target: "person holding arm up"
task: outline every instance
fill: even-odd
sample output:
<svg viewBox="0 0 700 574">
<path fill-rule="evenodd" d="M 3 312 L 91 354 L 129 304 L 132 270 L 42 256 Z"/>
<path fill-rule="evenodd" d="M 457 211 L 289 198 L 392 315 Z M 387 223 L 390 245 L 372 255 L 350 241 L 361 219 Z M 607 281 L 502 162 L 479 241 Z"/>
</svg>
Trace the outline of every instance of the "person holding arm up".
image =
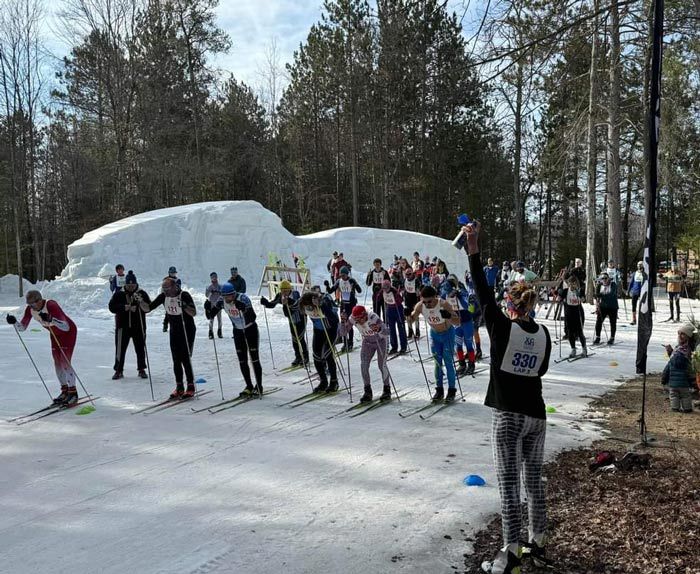
<svg viewBox="0 0 700 574">
<path fill-rule="evenodd" d="M 503 545 L 493 561 L 482 563 L 482 571 L 492 574 L 516 574 L 520 572 L 522 553 L 520 542 L 521 518 L 520 486 L 521 466 L 524 470 L 529 519 L 529 542 L 525 547 L 536 566 L 548 565 L 544 552 L 546 521 L 545 495 L 542 471 L 546 426 L 545 405 L 542 394 L 542 378 L 548 369 L 552 345 L 549 333 L 545 327 L 538 324 L 529 316 L 538 299 L 537 291 L 526 281 L 513 281 L 506 296 L 507 315 L 502 312 L 486 279 L 480 257 L 478 244 L 480 224 L 475 222 L 461 228 L 468 238 L 465 245 L 478 297 L 482 306 L 484 319 L 490 339 L 491 359 L 489 384 L 485 404 L 493 409 L 492 430 L 492 441 L 501 501 Z"/>
</svg>

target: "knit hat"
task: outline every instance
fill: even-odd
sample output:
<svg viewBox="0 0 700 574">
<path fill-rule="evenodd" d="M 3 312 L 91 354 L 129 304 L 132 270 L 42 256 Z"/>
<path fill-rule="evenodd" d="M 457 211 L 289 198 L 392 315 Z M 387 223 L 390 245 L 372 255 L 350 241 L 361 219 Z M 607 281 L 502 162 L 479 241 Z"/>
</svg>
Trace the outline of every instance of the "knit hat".
<svg viewBox="0 0 700 574">
<path fill-rule="evenodd" d="M 125 284 L 127 285 L 134 284 L 132 285 L 137 285 L 137 279 L 132 270 L 129 270 L 126 276 L 125 280 Z"/>
<path fill-rule="evenodd" d="M 170 274 L 176 274 L 177 272 L 177 270 L 175 266 L 170 266 L 168 272 Z"/>
<path fill-rule="evenodd" d="M 686 323 L 678 329 L 678 332 L 681 333 L 685 334 L 689 339 L 692 339 L 694 335 L 695 331 L 695 326 L 691 323 Z"/>
<path fill-rule="evenodd" d="M 349 274 L 349 270 L 348 267 L 344 266 L 340 269 L 340 274 Z"/>
<path fill-rule="evenodd" d="M 287 280 L 282 280 L 279 285 L 280 290 L 290 290 L 293 288 L 292 287 L 291 283 Z"/>
<path fill-rule="evenodd" d="M 367 311 L 365 307 L 363 306 L 359 305 L 354 307 L 351 313 L 352 317 L 356 319 L 367 315 Z"/>
</svg>

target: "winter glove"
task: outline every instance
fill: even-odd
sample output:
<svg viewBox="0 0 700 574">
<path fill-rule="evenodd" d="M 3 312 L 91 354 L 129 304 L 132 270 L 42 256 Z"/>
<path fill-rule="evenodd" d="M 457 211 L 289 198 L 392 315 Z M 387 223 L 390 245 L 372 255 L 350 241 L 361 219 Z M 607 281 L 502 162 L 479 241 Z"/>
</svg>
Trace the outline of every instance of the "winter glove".
<svg viewBox="0 0 700 574">
<path fill-rule="evenodd" d="M 15 316 L 9 314 L 6 316 L 6 320 L 8 324 L 13 325 L 17 323 L 17 320 Z"/>
<path fill-rule="evenodd" d="M 41 312 L 40 314 L 39 312 L 39 316 L 43 322 L 47 323 L 51 323 L 52 322 L 52 318 L 49 313 L 45 312 Z"/>
<path fill-rule="evenodd" d="M 441 317 L 446 319 L 450 319 L 452 316 L 451 312 L 445 309 L 441 309 L 440 311 L 440 315 Z"/>
<path fill-rule="evenodd" d="M 133 300 L 139 303 L 142 301 L 142 296 L 140 293 L 136 292 L 133 295 Z"/>
<path fill-rule="evenodd" d="M 223 310 L 224 306 L 224 304 L 223 300 L 219 300 L 215 305 L 215 309 L 218 311 L 219 311 Z"/>
<path fill-rule="evenodd" d="M 205 312 L 206 311 L 210 311 L 212 306 L 211 307 L 211 303 L 209 300 L 205 300 L 204 305 Z"/>
<path fill-rule="evenodd" d="M 373 332 L 378 333 L 381 331 L 381 326 L 379 323 L 375 323 L 371 325 L 370 328 Z"/>
<path fill-rule="evenodd" d="M 246 304 L 241 301 L 237 299 L 234 303 L 235 307 L 240 311 L 244 311 L 246 308 Z"/>
<path fill-rule="evenodd" d="M 269 300 L 264 296 L 263 295 L 260 299 L 260 303 L 265 306 L 269 305 Z"/>
</svg>

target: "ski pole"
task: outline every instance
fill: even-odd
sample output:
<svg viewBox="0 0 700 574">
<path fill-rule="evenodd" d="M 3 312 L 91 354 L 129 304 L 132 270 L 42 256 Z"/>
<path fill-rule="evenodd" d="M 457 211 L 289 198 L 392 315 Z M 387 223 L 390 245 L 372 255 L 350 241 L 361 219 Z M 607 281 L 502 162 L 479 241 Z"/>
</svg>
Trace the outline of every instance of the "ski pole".
<svg viewBox="0 0 700 574">
<path fill-rule="evenodd" d="M 684 281 L 683 285 L 685 292 L 686 296 L 686 300 L 688 304 L 689 314 L 693 323 L 695 322 L 695 318 L 692 306 L 685 281 Z"/>
<path fill-rule="evenodd" d="M 266 328 L 271 355 L 271 360 L 273 368 L 273 370 L 276 370 L 274 359 L 274 356 L 272 348 L 271 341 L 269 326 L 267 317 L 266 313 L 266 309 L 263 305 L 263 311 L 265 320 Z"/>
<path fill-rule="evenodd" d="M 351 375 L 349 355 L 350 355 L 348 344 L 349 340 L 349 336 L 346 332 L 345 339 L 346 353 L 347 365 L 348 383 L 349 391 L 350 401 L 352 404 L 352 390 Z"/>
<path fill-rule="evenodd" d="M 414 339 L 414 344 L 415 344 L 421 366 L 429 393 L 429 395 L 432 399 L 432 393 L 425 368 L 423 362 L 421 354 L 418 343 L 418 341 Z M 427 338 L 427 334 L 426 332 L 426 336 Z"/>
<path fill-rule="evenodd" d="M 562 328 L 559 324 L 559 320 L 556 317 L 556 312 L 555 314 L 555 336 L 558 339 L 559 343 L 558 348 L 559 346 L 559 357 L 561 360 L 562 356 L 562 351 L 563 339 Z M 558 328 L 558 333 L 557 331 Z"/>
<path fill-rule="evenodd" d="M 214 349 L 215 359 L 220 386 L 222 401 L 225 400 L 224 395 L 222 379 L 220 371 L 220 366 L 218 358 L 217 346 L 216 345 L 215 338 L 212 338 L 213 347 Z"/>
<path fill-rule="evenodd" d="M 310 371 L 308 361 L 304 361 L 301 344 L 301 340 L 299 336 L 294 322 L 291 318 L 291 308 L 290 310 L 290 323 L 292 327 L 297 344 L 299 352 L 301 356 L 303 364 L 307 374 L 308 380 L 312 390 L 314 389 Z M 308 352 L 308 346 L 307 348 L 307 354 Z"/>
<path fill-rule="evenodd" d="M 386 370 L 386 372 L 393 388 L 398 402 L 400 403 L 401 401 L 392 376 L 389 369 L 385 359 L 385 362 L 384 367 Z"/>
<path fill-rule="evenodd" d="M 51 400 L 53 400 L 53 398 L 45 382 L 45 381 L 38 368 L 20 333 L 15 323 L 13 326 L 16 333 L 21 343 L 37 373 L 45 389 Z"/>
<path fill-rule="evenodd" d="M 342 367 L 342 362 L 339 357 L 336 350 L 334 345 L 330 338 L 328 331 L 325 325 L 325 317 L 321 319 L 321 323 L 325 336 L 330 348 L 329 349 L 330 352 L 339 374 L 344 384 L 345 390 L 350 393 L 344 374 Z M 318 311 L 322 313 L 321 309 L 317 307 Z"/>
<path fill-rule="evenodd" d="M 147 348 L 146 337 L 145 329 L 143 319 L 143 313 L 140 307 L 140 301 L 138 301 L 139 305 L 138 311 L 142 337 L 144 348 L 145 355 L 150 387 L 151 392 L 152 396 L 152 400 L 155 400 L 154 391 L 151 374 L 150 366 L 150 362 Z"/>
<path fill-rule="evenodd" d="M 194 372 L 191 360 L 192 355 L 192 351 L 187 334 L 186 324 L 184 317 L 184 309 L 182 309 L 181 299 L 180 302 L 180 314 L 182 322 L 183 328 L 183 334 L 186 344 L 188 352 L 188 361 L 190 364 L 190 368 L 194 378 Z M 196 399 L 199 399 L 199 394 L 198 389 L 195 383 L 195 395 Z M 167 317 L 167 311 L 166 314 Z"/>
<path fill-rule="evenodd" d="M 53 331 L 51 327 L 47 328 L 53 338 L 55 343 L 61 352 L 64 359 L 70 367 L 84 392 L 93 406 L 95 406 L 94 402 L 91 396 L 86 389 L 82 381 L 75 370 L 71 362 L 66 355 L 56 335 Z"/>
</svg>

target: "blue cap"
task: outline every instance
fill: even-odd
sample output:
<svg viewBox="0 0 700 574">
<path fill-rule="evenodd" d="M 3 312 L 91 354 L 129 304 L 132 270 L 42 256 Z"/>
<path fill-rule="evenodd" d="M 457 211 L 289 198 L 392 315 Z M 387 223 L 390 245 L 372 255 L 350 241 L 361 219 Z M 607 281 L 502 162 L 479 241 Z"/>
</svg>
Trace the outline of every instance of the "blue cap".
<svg viewBox="0 0 700 574">
<path fill-rule="evenodd" d="M 224 295 L 231 295 L 235 293 L 235 289 L 233 285 L 232 284 L 227 282 L 222 285 L 221 290 L 221 294 Z"/>
</svg>

